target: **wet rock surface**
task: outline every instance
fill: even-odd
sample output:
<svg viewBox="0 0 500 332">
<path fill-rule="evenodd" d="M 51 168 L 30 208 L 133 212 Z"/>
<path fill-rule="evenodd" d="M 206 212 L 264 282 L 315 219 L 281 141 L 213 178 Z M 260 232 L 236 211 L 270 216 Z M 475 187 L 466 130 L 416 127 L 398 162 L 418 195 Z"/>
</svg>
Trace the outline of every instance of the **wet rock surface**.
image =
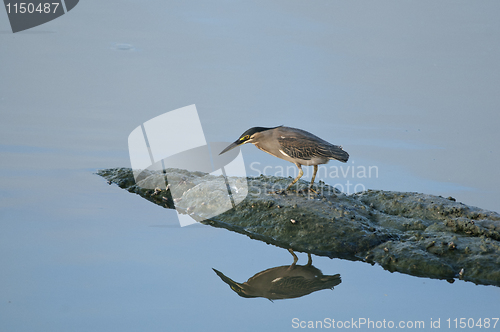
<svg viewBox="0 0 500 332">
<path fill-rule="evenodd" d="M 136 185 L 131 168 L 117 168 L 97 171 L 99 175 L 118 186 L 167 208 L 174 208 L 174 204 L 178 210 L 205 224 L 228 229 L 283 248 L 317 255 L 376 263 L 391 272 L 396 271 L 416 276 L 452 280 L 458 278 L 480 284 L 500 286 L 500 217 L 498 213 L 462 204 L 451 198 L 415 193 L 372 190 L 352 195 L 346 195 L 321 182 L 313 187 L 318 194 L 307 191 L 308 183 L 300 180 L 287 194 L 277 194 L 276 191 L 287 186 L 292 179 L 267 176 L 247 178 L 248 194 L 242 202 L 224 213 L 205 219 L 206 208 L 217 202 L 216 198 L 223 190 L 212 190 L 221 187 L 221 177 L 182 170 L 170 170 L 169 175 L 182 177 L 181 187 L 174 189 L 183 191 L 183 196 L 174 203 L 170 190 L 166 190 L 164 174 L 152 172 Z M 234 199 L 247 193 L 239 188 L 245 178 L 232 178 L 228 180 Z"/>
</svg>

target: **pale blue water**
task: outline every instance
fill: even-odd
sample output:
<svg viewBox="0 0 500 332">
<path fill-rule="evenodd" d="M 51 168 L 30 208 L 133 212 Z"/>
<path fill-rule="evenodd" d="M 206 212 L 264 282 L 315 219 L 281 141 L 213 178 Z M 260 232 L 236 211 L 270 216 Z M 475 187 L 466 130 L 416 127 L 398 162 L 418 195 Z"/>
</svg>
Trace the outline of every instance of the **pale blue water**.
<svg viewBox="0 0 500 332">
<path fill-rule="evenodd" d="M 368 319 L 375 321 L 425 321 L 427 331 L 431 320 L 440 319 L 441 329 L 447 329 L 447 319 L 499 317 L 500 290 L 496 287 L 418 278 L 387 271 L 364 263 L 313 256 L 313 264 L 327 274 L 341 273 L 342 281 L 333 291 L 324 290 L 296 299 L 274 301 L 240 298 L 212 271 L 214 267 L 240 283 L 264 269 L 292 263 L 291 256 L 285 250 L 224 230 L 201 225 L 179 228 L 174 213 L 111 185 L 93 173 L 98 169 L 128 165 L 127 135 L 141 123 L 170 110 L 196 103 L 208 141 L 233 141 L 248 127 L 285 125 L 303 128 L 343 147 L 352 155 L 348 166 L 377 166 L 379 175 L 368 178 L 346 177 L 354 183 L 377 189 L 416 191 L 454 197 L 464 203 L 498 211 L 499 115 L 500 39 L 499 4 L 495 2 L 430 2 L 305 2 L 293 1 L 168 3 L 163 1 L 86 1 L 59 19 L 22 33 L 10 34 L 6 13 L 0 9 L 0 198 L 0 331 L 174 331 L 215 330 L 220 331 L 293 330 L 292 318 L 302 321 Z M 249 175 L 259 175 L 249 167 L 274 171 L 290 165 L 247 145 L 242 150 Z M 306 264 L 306 254 L 299 253 L 299 264 Z M 344 179 L 322 178 L 333 185 Z"/>
</svg>

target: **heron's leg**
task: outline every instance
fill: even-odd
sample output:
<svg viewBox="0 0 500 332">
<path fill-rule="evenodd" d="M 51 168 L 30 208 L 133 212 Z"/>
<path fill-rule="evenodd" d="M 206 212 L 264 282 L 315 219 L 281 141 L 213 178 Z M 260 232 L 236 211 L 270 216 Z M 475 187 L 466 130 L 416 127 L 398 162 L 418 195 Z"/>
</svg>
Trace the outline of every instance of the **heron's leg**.
<svg viewBox="0 0 500 332">
<path fill-rule="evenodd" d="M 309 190 L 312 191 L 317 194 L 317 192 L 316 191 L 312 189 L 312 187 L 314 183 L 318 168 L 318 166 L 316 165 L 314 165 L 314 169 L 311 183 L 309 187 Z"/>
<path fill-rule="evenodd" d="M 297 166 L 299 170 L 299 174 L 298 175 L 290 184 L 285 190 L 286 191 L 290 189 L 302 176 L 303 175 L 303 171 L 300 164 L 296 164 L 296 166 Z"/>
<path fill-rule="evenodd" d="M 288 249 L 288 250 L 293 257 L 294 258 L 294 262 L 293 263 L 290 267 L 291 268 L 295 266 L 298 260 L 298 258 L 295 254 L 291 248 Z"/>
<path fill-rule="evenodd" d="M 312 264 L 312 258 L 310 253 L 308 253 L 308 261 L 307 266 L 311 266 Z"/>
</svg>

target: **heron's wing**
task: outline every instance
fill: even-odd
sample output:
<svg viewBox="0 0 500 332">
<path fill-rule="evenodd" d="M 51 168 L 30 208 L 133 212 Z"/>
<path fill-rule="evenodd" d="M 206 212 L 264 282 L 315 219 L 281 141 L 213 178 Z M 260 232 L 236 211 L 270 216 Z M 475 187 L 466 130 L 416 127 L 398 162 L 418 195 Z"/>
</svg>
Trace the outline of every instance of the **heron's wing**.
<svg viewBox="0 0 500 332">
<path fill-rule="evenodd" d="M 278 294 L 285 298 L 290 298 L 302 296 L 318 290 L 327 289 L 332 289 L 342 282 L 339 274 L 330 276 L 325 275 L 310 279 L 302 276 L 296 276 L 284 277 L 274 282 L 270 290 L 271 293 Z"/>
<path fill-rule="evenodd" d="M 322 157 L 330 159 L 335 159 L 346 163 L 350 155 L 342 149 L 342 147 L 331 144 L 319 138 L 300 135 L 293 135 L 289 137 L 283 136 L 279 136 L 278 139 L 281 149 L 284 153 L 293 158 L 305 160 L 310 160 L 316 157 Z"/>
</svg>

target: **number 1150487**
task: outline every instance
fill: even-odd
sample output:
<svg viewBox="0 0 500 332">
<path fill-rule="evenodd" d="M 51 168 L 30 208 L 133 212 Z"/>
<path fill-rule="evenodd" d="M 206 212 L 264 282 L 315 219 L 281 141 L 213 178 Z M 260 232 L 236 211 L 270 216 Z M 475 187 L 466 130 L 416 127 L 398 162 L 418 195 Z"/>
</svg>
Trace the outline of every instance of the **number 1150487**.
<svg viewBox="0 0 500 332">
<path fill-rule="evenodd" d="M 7 3 L 6 6 L 8 14 L 14 13 L 15 14 L 21 14 L 44 13 L 55 13 L 60 3 L 38 3 L 38 5 L 29 2 L 27 3 Z"/>
<path fill-rule="evenodd" d="M 453 319 L 449 318 L 445 320 L 448 324 L 448 328 L 495 328 L 500 318 L 485 318 L 481 319 L 481 318 L 477 319 L 469 318 L 457 318 Z"/>
</svg>

